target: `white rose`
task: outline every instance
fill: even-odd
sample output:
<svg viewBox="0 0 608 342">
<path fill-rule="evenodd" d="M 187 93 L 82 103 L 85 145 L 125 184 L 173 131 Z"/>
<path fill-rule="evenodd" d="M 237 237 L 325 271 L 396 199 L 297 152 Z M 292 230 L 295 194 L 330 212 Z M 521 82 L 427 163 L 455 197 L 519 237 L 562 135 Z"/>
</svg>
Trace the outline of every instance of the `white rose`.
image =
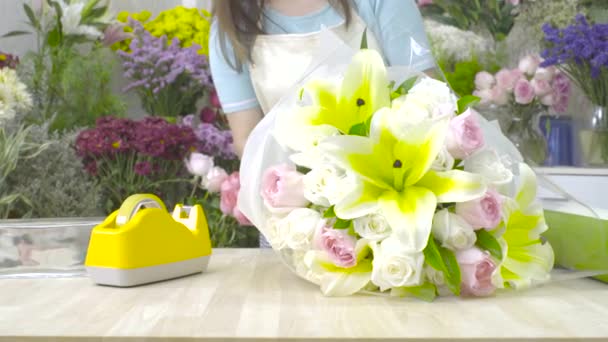
<svg viewBox="0 0 608 342">
<path fill-rule="evenodd" d="M 432 165 L 431 168 L 436 171 L 445 171 L 452 170 L 454 166 L 455 160 L 453 156 L 448 152 L 447 148 L 443 147 L 440 151 Z"/>
<path fill-rule="evenodd" d="M 446 104 L 455 103 L 455 98 L 447 84 L 443 82 L 427 77 L 423 77 L 409 92 L 407 97 L 411 98 L 425 106 L 428 112 L 432 112 L 434 108 L 442 104 Z"/>
<path fill-rule="evenodd" d="M 372 273 L 372 282 L 379 287 L 382 292 L 392 287 L 415 286 L 420 285 L 422 281 L 423 271 L 424 257 L 422 253 L 418 253 L 412 254 L 404 252 L 407 248 L 397 238 L 389 237 L 380 243 L 380 245 L 374 242 L 370 244 L 373 250 L 374 258 L 372 264 L 373 268 Z"/>
<path fill-rule="evenodd" d="M 305 250 L 310 248 L 311 242 L 315 231 L 322 222 L 320 213 L 314 210 L 304 208 L 300 208 L 292 211 L 284 218 L 279 223 L 279 235 L 282 236 L 287 247 L 296 250 Z"/>
<path fill-rule="evenodd" d="M 433 235 L 441 242 L 442 246 L 454 250 L 462 250 L 470 248 L 476 243 L 476 235 L 472 227 L 461 217 L 448 211 L 446 208 L 442 210 L 437 212 L 433 217 L 432 230 Z"/>
<path fill-rule="evenodd" d="M 353 221 L 354 225 L 354 231 L 358 234 L 363 238 L 373 241 L 378 241 L 386 238 L 391 234 L 391 229 L 389 225 L 384 216 L 378 213 L 374 213 L 369 215 L 358 218 Z"/>
<path fill-rule="evenodd" d="M 507 184 L 512 181 L 513 177 L 512 171 L 508 169 L 498 155 L 496 151 L 492 150 L 484 150 L 474 154 L 465 160 L 464 171 L 480 174 L 487 183 L 498 186 Z"/>
<path fill-rule="evenodd" d="M 306 199 L 315 204 L 328 207 L 341 201 L 354 187 L 355 179 L 353 175 L 330 164 L 322 164 L 313 169 L 303 177 L 304 191 L 304 195 Z"/>
<path fill-rule="evenodd" d="M 185 162 L 187 169 L 192 175 L 200 177 L 205 177 L 208 173 L 214 166 L 213 158 L 207 155 L 195 152 L 193 152 Z"/>
<path fill-rule="evenodd" d="M 534 79 L 543 80 L 549 82 L 553 79 L 557 70 L 554 66 L 549 66 L 551 67 L 543 68 L 538 68 L 535 73 L 534 75 Z"/>
</svg>

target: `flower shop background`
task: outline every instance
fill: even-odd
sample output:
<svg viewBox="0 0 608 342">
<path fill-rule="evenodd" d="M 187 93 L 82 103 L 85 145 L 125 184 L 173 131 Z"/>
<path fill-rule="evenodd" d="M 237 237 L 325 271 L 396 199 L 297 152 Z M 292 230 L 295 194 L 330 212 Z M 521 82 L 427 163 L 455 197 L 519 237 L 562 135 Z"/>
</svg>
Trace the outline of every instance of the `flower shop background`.
<svg viewBox="0 0 608 342">
<path fill-rule="evenodd" d="M 132 192 L 155 192 L 171 205 L 178 202 L 203 204 L 208 215 L 214 246 L 257 246 L 258 235 L 235 206 L 239 187 L 237 158 L 231 151 L 231 137 L 214 92 L 206 61 L 206 44 L 210 15 L 197 9 L 210 9 L 210 0 L 156 1 L 121 0 L 111 2 L 109 8 L 100 0 L 5 0 L 0 18 L 0 35 L 12 31 L 14 36 L 0 39 L 0 106 L 0 218 L 102 216 L 114 209 Z M 455 92 L 461 96 L 474 95 L 481 98 L 477 108 L 486 118 L 495 119 L 532 165 L 605 167 L 608 162 L 608 123 L 605 100 L 608 92 L 606 26 L 589 24 L 608 22 L 608 6 L 604 0 L 418 0 L 434 55 Z M 566 58 L 573 44 L 558 40 L 559 30 L 574 24 L 565 33 L 579 31 L 593 44 L 574 63 Z"/>
</svg>

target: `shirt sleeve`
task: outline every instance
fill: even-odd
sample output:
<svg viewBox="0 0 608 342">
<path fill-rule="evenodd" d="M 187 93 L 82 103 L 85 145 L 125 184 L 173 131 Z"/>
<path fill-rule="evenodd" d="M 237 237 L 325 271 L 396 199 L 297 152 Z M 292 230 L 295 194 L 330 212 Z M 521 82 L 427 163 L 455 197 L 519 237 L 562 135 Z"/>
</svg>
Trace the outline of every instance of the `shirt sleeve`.
<svg viewBox="0 0 608 342">
<path fill-rule="evenodd" d="M 222 52 L 217 29 L 217 22 L 213 22 L 211 26 L 209 44 L 209 59 L 210 69 L 214 84 L 222 106 L 223 111 L 227 114 L 257 107 L 259 106 L 251 81 L 248 66 L 244 64 L 242 72 L 237 71 L 232 68 Z M 226 41 L 227 55 L 233 65 L 235 60 L 233 49 L 231 43 Z"/>
<path fill-rule="evenodd" d="M 422 17 L 414 0 L 358 0 L 357 4 L 359 14 L 377 38 L 389 65 L 400 65 L 409 66 L 419 71 L 427 70 L 436 66 L 435 62 L 431 52 L 425 31 Z"/>
</svg>

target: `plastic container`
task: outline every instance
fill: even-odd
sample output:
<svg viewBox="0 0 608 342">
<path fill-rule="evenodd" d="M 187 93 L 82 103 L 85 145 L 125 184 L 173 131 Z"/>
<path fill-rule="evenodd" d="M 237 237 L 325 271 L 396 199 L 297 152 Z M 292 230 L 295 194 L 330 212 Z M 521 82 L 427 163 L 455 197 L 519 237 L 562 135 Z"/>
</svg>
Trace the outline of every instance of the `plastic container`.
<svg viewBox="0 0 608 342">
<path fill-rule="evenodd" d="M 92 228 L 104 220 L 100 218 L 66 218 L 62 219 L 4 220 L 0 220 L 0 278 L 49 278 L 86 276 L 84 264 Z"/>
</svg>

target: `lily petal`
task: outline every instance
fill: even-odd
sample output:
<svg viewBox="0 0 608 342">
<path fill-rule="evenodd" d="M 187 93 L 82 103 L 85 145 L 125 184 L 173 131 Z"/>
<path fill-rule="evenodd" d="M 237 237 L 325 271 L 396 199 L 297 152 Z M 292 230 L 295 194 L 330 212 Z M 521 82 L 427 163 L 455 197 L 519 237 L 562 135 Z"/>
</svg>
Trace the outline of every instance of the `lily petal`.
<svg viewBox="0 0 608 342">
<path fill-rule="evenodd" d="M 354 124 L 364 122 L 378 110 L 384 107 L 390 107 L 390 96 L 389 83 L 386 68 L 382 58 L 378 52 L 374 50 L 360 50 L 354 57 L 346 72 L 340 91 L 339 106 L 340 112 L 348 115 Z"/>
<path fill-rule="evenodd" d="M 420 252 L 426 247 L 431 230 L 433 216 L 435 211 L 437 202 L 435 196 L 430 190 L 419 187 L 409 187 L 403 192 L 387 191 L 379 199 L 380 210 L 387 220 L 394 234 L 407 248 L 407 252 L 414 253 Z"/>
<path fill-rule="evenodd" d="M 442 172 L 437 172 L 430 169 L 416 185 L 431 190 L 437 197 L 438 203 L 463 202 L 473 200 L 478 198 L 484 195 L 487 189 L 480 175 L 458 170 L 453 170 Z"/>
<path fill-rule="evenodd" d="M 337 107 L 337 97 L 339 90 L 339 85 L 334 82 L 329 81 L 321 79 L 317 79 L 311 81 L 306 84 L 303 88 L 304 93 L 310 96 L 313 105 L 319 107 L 334 109 Z"/>
<path fill-rule="evenodd" d="M 340 203 L 336 204 L 334 209 L 337 216 L 342 219 L 352 219 L 365 216 L 376 211 L 378 207 L 378 199 L 386 190 L 369 183 L 359 180 L 351 193 L 345 196 L 343 200 Z"/>
<path fill-rule="evenodd" d="M 373 140 L 367 137 L 355 136 L 338 136 L 328 138 L 320 145 L 329 160 L 338 166 L 346 170 L 351 170 L 366 181 L 381 188 L 390 189 L 393 183 L 393 179 L 392 166 L 393 162 L 389 153 L 385 150 L 385 146 L 375 144 Z"/>
<path fill-rule="evenodd" d="M 536 243 L 525 247 L 514 247 L 510 245 L 507 256 L 502 266 L 501 274 L 504 281 L 510 284 L 517 289 L 529 287 L 538 283 L 547 281 L 550 277 L 550 272 L 554 264 L 554 255 L 553 250 L 549 244 Z"/>
<path fill-rule="evenodd" d="M 524 163 L 520 163 L 519 166 L 520 180 L 520 184 L 518 193 L 516 199 L 521 208 L 527 208 L 536 198 L 537 185 L 536 176 L 534 172 L 528 165 Z"/>
<path fill-rule="evenodd" d="M 398 129 L 399 135 L 398 137 L 399 141 L 395 144 L 393 152 L 394 158 L 400 160 L 406 169 L 404 171 L 406 175 L 404 183 L 406 186 L 416 184 L 431 167 L 437 156 L 443 147 L 448 127 L 448 120 L 426 120 L 414 125 L 408 125 L 392 129 Z"/>
</svg>

